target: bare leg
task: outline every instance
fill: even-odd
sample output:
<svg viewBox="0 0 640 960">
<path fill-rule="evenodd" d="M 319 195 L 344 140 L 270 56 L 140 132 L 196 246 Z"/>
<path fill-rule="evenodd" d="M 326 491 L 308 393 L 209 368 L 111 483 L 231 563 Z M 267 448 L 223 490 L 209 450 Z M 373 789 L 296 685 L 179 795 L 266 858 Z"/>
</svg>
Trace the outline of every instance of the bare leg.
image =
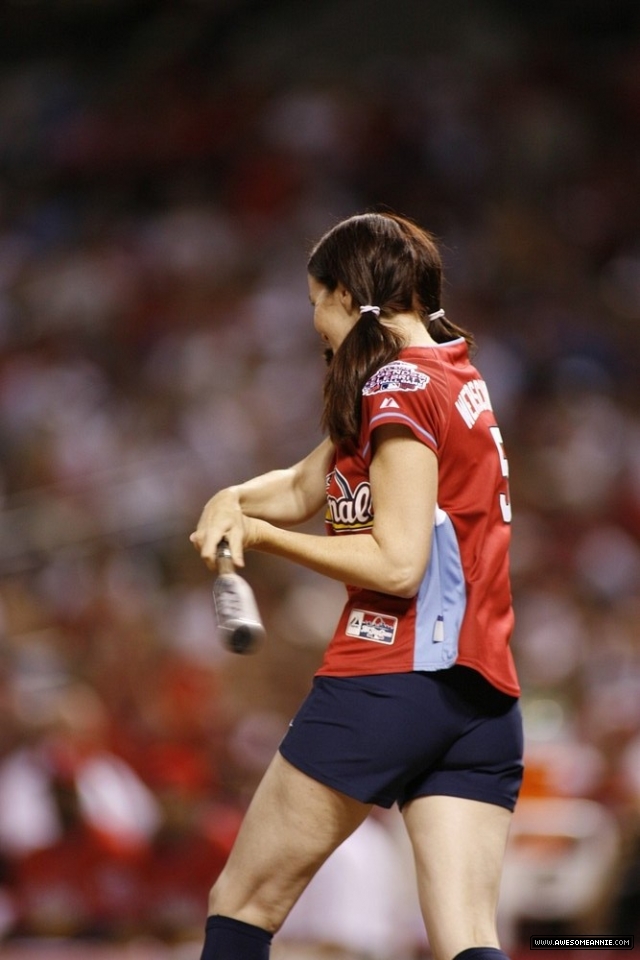
<svg viewBox="0 0 640 960">
<path fill-rule="evenodd" d="M 450 960 L 463 950 L 477 946 L 499 947 L 496 925 L 496 916 L 503 860 L 511 816 L 509 811 L 497 805 L 447 796 L 420 797 L 405 806 L 403 814 L 415 855 L 421 907 L 431 947 L 435 960 Z"/>
<path fill-rule="evenodd" d="M 371 808 L 315 781 L 291 765 L 280 754 L 276 754 L 254 796 L 226 865 L 210 894 L 209 914 L 221 914 L 274 932 L 279 929 L 287 915 L 313 876 L 328 857 L 365 819 Z"/>
</svg>

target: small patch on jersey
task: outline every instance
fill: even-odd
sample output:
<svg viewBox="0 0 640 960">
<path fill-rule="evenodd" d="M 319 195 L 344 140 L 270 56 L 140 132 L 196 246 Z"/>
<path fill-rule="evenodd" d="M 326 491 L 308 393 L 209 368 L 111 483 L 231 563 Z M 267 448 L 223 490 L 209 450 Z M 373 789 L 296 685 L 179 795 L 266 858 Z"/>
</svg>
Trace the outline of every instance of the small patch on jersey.
<svg viewBox="0 0 640 960">
<path fill-rule="evenodd" d="M 346 630 L 347 635 L 361 639 L 390 645 L 394 642 L 398 621 L 395 617 L 382 615 L 372 611 L 352 610 L 350 614 Z"/>
<path fill-rule="evenodd" d="M 389 408 L 395 408 L 399 409 L 399 405 L 396 400 L 391 397 L 385 397 L 382 401 L 380 405 L 380 409 Z"/>
<path fill-rule="evenodd" d="M 417 365 L 399 360 L 390 363 L 381 368 L 368 380 L 363 389 L 363 394 L 367 396 L 385 392 L 414 391 L 425 389 L 430 379 L 427 374 L 418 369 Z"/>
</svg>

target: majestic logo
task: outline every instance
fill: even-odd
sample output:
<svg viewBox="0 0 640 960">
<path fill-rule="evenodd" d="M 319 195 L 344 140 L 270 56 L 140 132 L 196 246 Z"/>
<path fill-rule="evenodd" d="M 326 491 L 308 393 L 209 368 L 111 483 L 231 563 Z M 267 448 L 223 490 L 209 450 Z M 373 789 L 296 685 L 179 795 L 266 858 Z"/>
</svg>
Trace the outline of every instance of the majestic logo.
<svg viewBox="0 0 640 960">
<path fill-rule="evenodd" d="M 417 365 L 403 361 L 398 360 L 385 365 L 368 380 L 363 389 L 363 394 L 367 396 L 385 392 L 408 391 L 415 391 L 425 389 L 430 379 L 428 375 L 418 369 Z"/>
<path fill-rule="evenodd" d="M 349 615 L 349 619 L 345 632 L 348 636 L 389 645 L 393 644 L 398 622 L 397 618 L 390 616 L 382 615 L 372 611 L 352 610 Z"/>
<path fill-rule="evenodd" d="M 347 480 L 337 468 L 333 473 L 333 477 L 341 492 L 340 497 L 328 494 L 327 499 L 329 516 L 334 530 L 350 528 L 365 529 L 372 527 L 373 515 L 371 491 L 369 483 L 362 480 L 352 492 Z"/>
</svg>

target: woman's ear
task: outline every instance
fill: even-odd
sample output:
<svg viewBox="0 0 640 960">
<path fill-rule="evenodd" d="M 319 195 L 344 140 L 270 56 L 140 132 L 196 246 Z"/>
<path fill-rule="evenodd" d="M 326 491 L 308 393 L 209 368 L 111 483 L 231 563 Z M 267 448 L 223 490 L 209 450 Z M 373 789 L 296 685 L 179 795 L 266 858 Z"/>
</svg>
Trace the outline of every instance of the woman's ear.
<svg viewBox="0 0 640 960">
<path fill-rule="evenodd" d="M 350 315 L 358 313 L 358 309 L 350 292 L 343 285 L 339 283 L 337 289 L 341 304 L 347 313 Z"/>
</svg>

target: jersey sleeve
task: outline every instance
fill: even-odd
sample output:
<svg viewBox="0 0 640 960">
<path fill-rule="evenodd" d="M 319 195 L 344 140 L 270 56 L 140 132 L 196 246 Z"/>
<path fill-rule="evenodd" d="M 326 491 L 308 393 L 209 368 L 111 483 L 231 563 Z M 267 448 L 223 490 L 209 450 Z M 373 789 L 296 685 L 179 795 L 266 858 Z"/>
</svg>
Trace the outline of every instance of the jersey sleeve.
<svg viewBox="0 0 640 960">
<path fill-rule="evenodd" d="M 423 366 L 403 360 L 396 360 L 384 366 L 367 381 L 362 392 L 362 417 L 366 432 L 368 446 L 374 429 L 385 424 L 401 424 L 407 426 L 418 440 L 438 454 L 443 430 L 443 409 L 439 385 Z"/>
</svg>

